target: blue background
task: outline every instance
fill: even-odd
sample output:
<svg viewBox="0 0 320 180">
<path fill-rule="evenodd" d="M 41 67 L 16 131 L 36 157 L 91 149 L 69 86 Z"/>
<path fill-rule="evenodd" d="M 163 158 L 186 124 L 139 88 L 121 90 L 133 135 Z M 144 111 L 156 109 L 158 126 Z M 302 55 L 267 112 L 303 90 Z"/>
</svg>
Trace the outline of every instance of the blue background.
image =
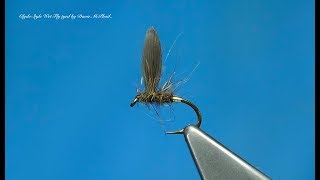
<svg viewBox="0 0 320 180">
<path fill-rule="evenodd" d="M 190 80 L 175 93 L 195 103 L 203 114 L 203 123 L 201 128 L 213 137 L 273 179 L 313 179 L 315 170 L 314 147 L 314 1 L 305 0 L 257 1 L 244 0 L 216 1 L 177 1 L 173 2 L 165 1 L 116 2 L 106 1 L 22 1 L 12 0 L 6 2 L 6 38 L 5 85 L 6 101 L 5 140 L 6 176 L 7 180 L 28 179 L 36 180 L 75 179 L 200 179 L 182 135 L 165 135 L 164 130 L 174 129 L 195 121 L 195 115 L 188 107 L 178 104 L 168 107 L 161 107 L 158 111 L 164 114 L 159 117 L 143 105 L 129 107 L 140 81 L 141 73 L 141 56 L 144 38 L 147 28 L 154 25 L 160 37 L 164 58 L 178 34 L 182 32 L 165 64 L 163 78 L 166 80 L 176 66 L 176 81 L 185 78 L 195 68 Z M 58 20 L 51 19 L 25 20 L 19 19 L 19 14 L 35 14 L 50 13 L 91 15 L 95 13 L 113 14 L 111 19 L 94 19 Z M 170 120 L 164 126 L 160 123 L 163 119 Z"/>
</svg>

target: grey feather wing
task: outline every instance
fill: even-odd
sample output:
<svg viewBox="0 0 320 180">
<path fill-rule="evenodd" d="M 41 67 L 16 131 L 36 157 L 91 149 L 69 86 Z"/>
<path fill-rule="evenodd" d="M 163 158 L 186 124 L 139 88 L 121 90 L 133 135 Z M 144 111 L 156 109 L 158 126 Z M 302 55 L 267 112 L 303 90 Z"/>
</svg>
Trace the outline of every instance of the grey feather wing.
<svg viewBox="0 0 320 180">
<path fill-rule="evenodd" d="M 144 44 L 142 59 L 142 71 L 143 81 L 145 86 L 145 90 L 148 92 L 152 92 L 156 91 L 156 89 L 160 80 L 161 76 L 162 64 L 162 58 L 160 42 L 159 38 L 156 31 L 153 27 L 151 27 L 147 30 L 145 39 Z"/>
</svg>

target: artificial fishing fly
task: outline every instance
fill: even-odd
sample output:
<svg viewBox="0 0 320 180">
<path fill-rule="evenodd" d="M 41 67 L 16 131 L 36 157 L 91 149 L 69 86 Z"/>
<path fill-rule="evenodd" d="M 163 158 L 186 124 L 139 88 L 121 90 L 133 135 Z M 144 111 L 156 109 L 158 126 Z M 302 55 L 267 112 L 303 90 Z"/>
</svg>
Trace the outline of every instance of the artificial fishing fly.
<svg viewBox="0 0 320 180">
<path fill-rule="evenodd" d="M 186 104 L 193 108 L 197 115 L 198 119 L 196 126 L 200 127 L 202 119 L 199 109 L 195 105 L 189 101 L 174 95 L 172 90 L 173 86 L 171 80 L 172 76 L 165 82 L 163 86 L 159 88 L 159 82 L 161 78 L 162 64 L 162 58 L 160 40 L 158 35 L 156 31 L 152 26 L 147 30 L 145 38 L 143 51 L 142 56 L 142 80 L 145 87 L 144 92 L 139 92 L 130 105 L 132 107 L 138 102 L 146 104 L 156 103 L 157 105 L 161 105 L 166 103 L 181 102 Z M 180 134 L 184 132 L 184 128 L 177 131 L 169 132 L 165 132 L 168 134 Z"/>
</svg>

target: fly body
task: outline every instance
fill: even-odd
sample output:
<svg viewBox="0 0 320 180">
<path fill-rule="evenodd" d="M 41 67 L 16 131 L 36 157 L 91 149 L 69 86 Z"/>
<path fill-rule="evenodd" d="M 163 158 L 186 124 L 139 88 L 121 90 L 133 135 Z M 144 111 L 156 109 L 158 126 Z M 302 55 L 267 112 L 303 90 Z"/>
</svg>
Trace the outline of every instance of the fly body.
<svg viewBox="0 0 320 180">
<path fill-rule="evenodd" d="M 158 86 L 161 78 L 162 66 L 162 57 L 160 41 L 159 37 L 156 31 L 153 27 L 150 27 L 146 33 L 142 55 L 142 75 L 143 83 L 145 88 L 143 92 L 138 92 L 138 94 L 134 100 L 131 104 L 131 108 L 137 102 L 145 103 L 146 104 L 151 103 L 155 103 L 159 105 L 165 103 L 171 103 L 172 101 L 173 93 L 171 89 L 172 84 L 170 80 L 171 78 L 160 88 Z"/>
<path fill-rule="evenodd" d="M 159 84 L 161 78 L 162 66 L 162 57 L 160 41 L 159 37 L 156 31 L 152 26 L 147 30 L 144 42 L 144 46 L 142 54 L 142 81 L 145 87 L 143 91 L 139 91 L 135 98 L 130 105 L 132 107 L 138 102 L 146 104 L 150 104 L 154 103 L 157 105 L 159 105 L 176 102 L 180 102 L 188 105 L 194 110 L 198 117 L 198 121 L 195 126 L 200 127 L 202 119 L 199 109 L 195 105 L 189 101 L 185 99 L 178 97 L 173 94 L 174 89 L 172 81 L 173 73 L 161 88 Z M 168 134 L 183 134 L 184 128 L 176 131 L 166 132 Z"/>
</svg>

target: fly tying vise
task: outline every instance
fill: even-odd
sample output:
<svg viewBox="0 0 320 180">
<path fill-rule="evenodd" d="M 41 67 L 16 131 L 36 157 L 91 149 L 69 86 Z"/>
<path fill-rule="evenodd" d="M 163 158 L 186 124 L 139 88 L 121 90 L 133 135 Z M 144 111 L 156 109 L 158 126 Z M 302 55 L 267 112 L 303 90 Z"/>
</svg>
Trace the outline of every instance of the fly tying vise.
<svg viewBox="0 0 320 180">
<path fill-rule="evenodd" d="M 132 107 L 138 102 L 146 104 L 154 103 L 158 105 L 169 103 L 178 102 L 186 104 L 192 108 L 195 112 L 197 116 L 198 120 L 195 126 L 199 128 L 201 124 L 202 120 L 201 114 L 198 108 L 194 104 L 187 100 L 177 96 L 173 94 L 173 89 L 172 91 L 173 83 L 171 82 L 172 76 L 167 80 L 161 88 L 157 87 L 161 78 L 162 64 L 162 56 L 160 42 L 159 38 L 156 31 L 152 26 L 147 30 L 144 45 L 142 59 L 142 77 L 145 88 L 144 92 L 139 92 L 131 103 L 130 106 Z M 181 134 L 184 132 L 184 128 L 176 131 L 165 132 L 168 134 Z"/>
</svg>

